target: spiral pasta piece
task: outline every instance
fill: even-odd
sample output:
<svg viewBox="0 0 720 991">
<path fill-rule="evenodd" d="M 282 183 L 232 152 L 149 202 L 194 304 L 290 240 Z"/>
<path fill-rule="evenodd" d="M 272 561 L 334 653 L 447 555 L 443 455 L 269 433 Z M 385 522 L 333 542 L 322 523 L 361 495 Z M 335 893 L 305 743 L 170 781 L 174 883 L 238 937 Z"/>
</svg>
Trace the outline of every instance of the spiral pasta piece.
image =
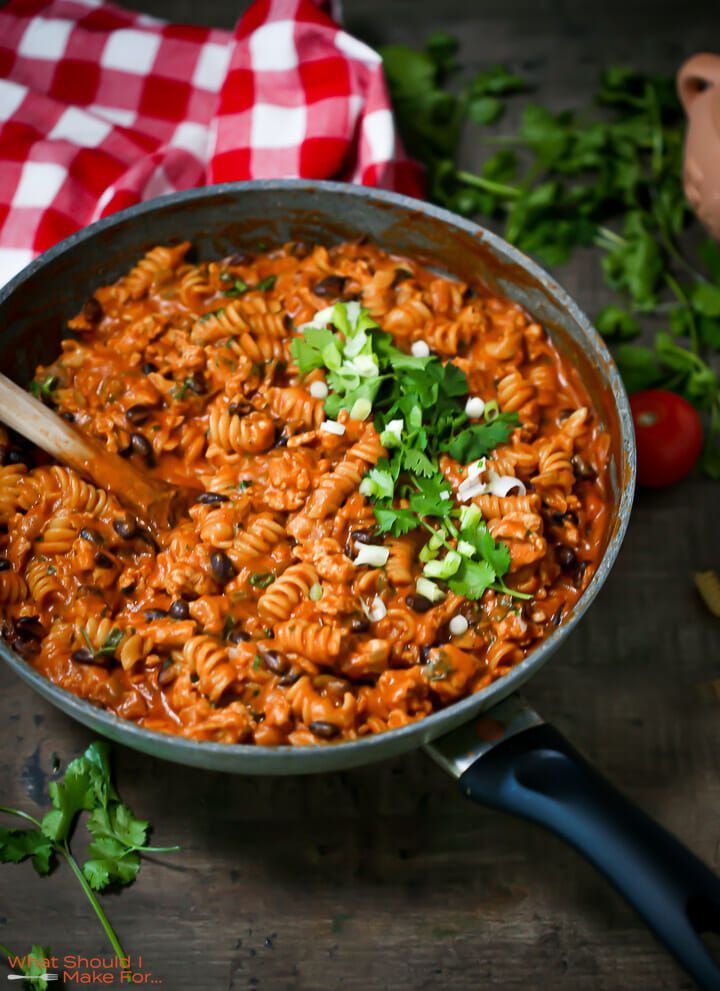
<svg viewBox="0 0 720 991">
<path fill-rule="evenodd" d="M 287 619 L 301 601 L 309 595 L 310 589 L 318 580 L 317 572 L 311 565 L 304 563 L 291 566 L 267 589 L 260 598 L 257 605 L 259 614 L 274 621 L 281 621 Z"/>
</svg>

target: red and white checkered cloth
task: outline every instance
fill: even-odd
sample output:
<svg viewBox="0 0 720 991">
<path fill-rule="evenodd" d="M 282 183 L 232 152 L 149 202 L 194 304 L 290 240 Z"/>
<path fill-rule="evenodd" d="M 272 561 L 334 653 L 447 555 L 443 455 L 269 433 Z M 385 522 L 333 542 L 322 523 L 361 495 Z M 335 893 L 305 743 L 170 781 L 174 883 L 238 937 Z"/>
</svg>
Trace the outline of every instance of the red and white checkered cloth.
<svg viewBox="0 0 720 991">
<path fill-rule="evenodd" d="M 0 11 L 0 286 L 39 253 L 78 228 L 122 208 L 157 195 L 213 182 L 274 177 L 338 178 L 422 196 L 422 181 L 417 166 L 405 158 L 397 137 L 378 53 L 340 29 L 321 4 L 310 0 L 256 0 L 232 32 L 171 24 L 94 0 L 13 0 Z"/>
</svg>

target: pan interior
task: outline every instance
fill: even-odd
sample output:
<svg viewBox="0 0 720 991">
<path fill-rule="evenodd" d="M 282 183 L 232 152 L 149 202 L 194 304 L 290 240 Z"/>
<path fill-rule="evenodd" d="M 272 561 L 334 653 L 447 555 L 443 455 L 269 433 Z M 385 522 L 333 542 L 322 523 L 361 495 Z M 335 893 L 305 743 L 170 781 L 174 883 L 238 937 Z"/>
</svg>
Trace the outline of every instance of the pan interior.
<svg viewBox="0 0 720 991">
<path fill-rule="evenodd" d="M 300 773 L 351 766 L 392 755 L 429 741 L 508 695 L 538 669 L 570 631 L 599 590 L 614 561 L 627 524 L 634 485 L 634 442 L 627 397 L 605 346 L 584 315 L 549 275 L 495 235 L 456 216 L 409 198 L 344 184 L 278 180 L 224 185 L 175 194 L 129 209 L 72 236 L 39 258 L 0 292 L 0 370 L 21 384 L 29 382 L 37 364 L 50 362 L 59 352 L 67 320 L 75 314 L 96 287 L 118 279 L 146 251 L 157 244 L 191 240 L 198 260 L 209 260 L 238 252 L 263 250 L 288 241 L 330 244 L 366 237 L 388 252 L 410 256 L 441 272 L 516 301 L 547 329 L 559 350 L 578 371 L 611 438 L 612 523 L 600 567 L 569 619 L 507 676 L 482 691 L 405 728 L 350 743 L 299 749 L 201 743 L 142 730 L 51 685 L 0 641 L 0 653 L 20 675 L 49 700 L 99 732 L 157 756 L 197 766 L 247 773 Z"/>
</svg>

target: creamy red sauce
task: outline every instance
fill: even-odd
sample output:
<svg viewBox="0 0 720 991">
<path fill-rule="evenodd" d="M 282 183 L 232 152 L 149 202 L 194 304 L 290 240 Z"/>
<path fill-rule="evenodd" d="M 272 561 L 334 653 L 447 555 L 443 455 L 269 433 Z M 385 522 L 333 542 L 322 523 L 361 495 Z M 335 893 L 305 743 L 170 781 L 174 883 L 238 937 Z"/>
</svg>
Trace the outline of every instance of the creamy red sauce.
<svg viewBox="0 0 720 991">
<path fill-rule="evenodd" d="M 501 678 L 564 620 L 593 575 L 605 546 L 610 500 L 607 469 L 609 442 L 577 373 L 563 361 L 544 329 L 518 307 L 364 243 L 327 248 L 290 245 L 268 253 L 194 265 L 185 260 L 188 245 L 155 248 L 115 285 L 99 288 L 77 318 L 55 364 L 37 371 L 59 413 L 149 475 L 204 492 L 178 524 L 155 540 L 127 515 L 120 502 L 67 468 L 36 463 L 34 454 L 0 469 L 0 523 L 4 524 L 0 600 L 4 635 L 54 684 L 145 727 L 207 741 L 304 744 L 355 738 L 406 725 Z M 416 590 L 426 532 L 376 539 L 390 551 L 385 567 L 353 565 L 358 530 L 373 535 L 373 506 L 359 490 L 360 479 L 385 453 L 372 423 L 340 414 L 342 437 L 319 429 L 327 415 L 309 386 L 325 377 L 321 369 L 301 377 L 288 348 L 297 328 L 338 298 L 357 299 L 403 351 L 419 340 L 466 372 L 470 393 L 519 415 L 520 425 L 487 461 L 496 474 L 520 479 L 526 494 L 474 497 L 493 538 L 511 550 L 507 587 L 531 596 L 523 600 L 489 589 L 475 602 L 447 590 L 443 600 L 426 608 Z M 439 465 L 456 495 L 468 469 L 444 454 Z M 461 615 L 468 630 L 452 636 L 449 622 Z M 380 599 L 382 618 L 368 619 L 368 608 Z"/>
</svg>

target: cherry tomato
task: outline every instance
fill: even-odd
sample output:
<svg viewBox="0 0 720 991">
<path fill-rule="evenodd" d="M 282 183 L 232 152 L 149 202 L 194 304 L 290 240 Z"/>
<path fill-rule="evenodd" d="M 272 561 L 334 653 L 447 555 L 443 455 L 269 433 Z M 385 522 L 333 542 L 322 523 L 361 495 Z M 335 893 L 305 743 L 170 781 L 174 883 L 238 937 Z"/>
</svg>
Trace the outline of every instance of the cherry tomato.
<svg viewBox="0 0 720 991">
<path fill-rule="evenodd" d="M 703 446 L 703 430 L 698 414 L 691 404 L 679 395 L 665 390 L 645 390 L 634 394 L 629 398 L 636 432 L 638 471 L 638 480 L 641 485 L 656 487 L 670 486 L 686 476 L 697 462 Z"/>
</svg>

